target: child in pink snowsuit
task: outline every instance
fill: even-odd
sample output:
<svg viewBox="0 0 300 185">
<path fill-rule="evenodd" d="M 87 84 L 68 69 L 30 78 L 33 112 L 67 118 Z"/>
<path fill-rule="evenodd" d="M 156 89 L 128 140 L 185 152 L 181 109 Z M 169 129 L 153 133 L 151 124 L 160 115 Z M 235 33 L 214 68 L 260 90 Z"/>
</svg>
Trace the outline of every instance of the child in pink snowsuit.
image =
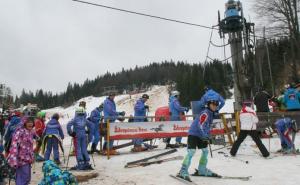
<svg viewBox="0 0 300 185">
<path fill-rule="evenodd" d="M 11 143 L 10 153 L 8 157 L 8 162 L 10 166 L 16 169 L 16 185 L 27 185 L 30 183 L 31 177 L 31 164 L 32 164 L 34 160 L 33 143 L 33 138 L 35 134 L 34 129 L 33 131 L 34 123 L 34 119 L 30 117 L 24 117 L 22 121 L 22 126 L 19 127 L 15 132 L 12 139 L 12 145 Z"/>
</svg>

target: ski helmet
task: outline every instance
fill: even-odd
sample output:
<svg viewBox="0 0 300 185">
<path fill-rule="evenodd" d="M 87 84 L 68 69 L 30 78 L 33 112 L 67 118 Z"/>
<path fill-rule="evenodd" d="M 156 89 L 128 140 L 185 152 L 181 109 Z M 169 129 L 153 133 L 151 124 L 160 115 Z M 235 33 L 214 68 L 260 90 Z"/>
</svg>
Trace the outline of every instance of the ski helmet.
<svg viewBox="0 0 300 185">
<path fill-rule="evenodd" d="M 60 117 L 58 113 L 54 113 L 52 116 L 52 120 L 53 119 L 59 120 L 59 116 Z"/>
<path fill-rule="evenodd" d="M 40 118 L 45 118 L 46 114 L 47 113 L 43 111 L 39 111 L 37 114 L 37 117 Z"/>
<path fill-rule="evenodd" d="M 180 94 L 180 92 L 178 91 L 172 91 L 171 94 L 171 96 L 179 96 Z"/>
<path fill-rule="evenodd" d="M 149 99 L 149 95 L 148 94 L 144 94 L 143 93 L 142 98 Z"/>
<path fill-rule="evenodd" d="M 219 101 L 212 99 L 208 100 L 206 103 L 206 105 L 209 106 L 209 104 L 213 104 L 217 106 L 219 105 Z"/>
<path fill-rule="evenodd" d="M 85 114 L 86 112 L 84 108 L 85 107 L 77 107 L 75 111 L 76 114 L 81 115 Z"/>
</svg>

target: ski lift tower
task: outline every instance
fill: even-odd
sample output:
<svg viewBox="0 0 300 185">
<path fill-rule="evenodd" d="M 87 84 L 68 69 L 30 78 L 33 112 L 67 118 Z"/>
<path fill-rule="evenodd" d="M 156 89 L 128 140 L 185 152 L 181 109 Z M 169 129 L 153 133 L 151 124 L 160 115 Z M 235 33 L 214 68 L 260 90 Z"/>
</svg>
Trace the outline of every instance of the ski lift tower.
<svg viewBox="0 0 300 185">
<path fill-rule="evenodd" d="M 225 35 L 228 35 L 229 40 L 228 40 L 231 48 L 232 64 L 233 68 L 234 86 L 234 99 L 235 97 L 234 110 L 236 111 L 241 109 L 242 103 L 245 100 L 249 100 L 251 97 L 251 86 L 249 80 L 249 75 L 247 75 L 245 64 L 244 55 L 247 56 L 250 48 L 253 48 L 250 43 L 250 33 L 253 26 L 254 29 L 254 23 L 247 23 L 245 18 L 244 18 L 242 5 L 241 1 L 229 0 L 225 5 L 225 18 L 221 20 L 219 11 L 219 32 L 221 38 L 225 38 Z"/>
</svg>

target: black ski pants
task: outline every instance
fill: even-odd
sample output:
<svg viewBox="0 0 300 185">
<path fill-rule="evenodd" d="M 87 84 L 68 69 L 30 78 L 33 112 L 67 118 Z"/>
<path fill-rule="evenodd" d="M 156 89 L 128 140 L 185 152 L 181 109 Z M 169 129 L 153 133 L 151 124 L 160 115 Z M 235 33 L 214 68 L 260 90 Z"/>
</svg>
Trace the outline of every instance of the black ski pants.
<svg viewBox="0 0 300 185">
<path fill-rule="evenodd" d="M 270 155 L 268 151 L 264 145 L 259 137 L 258 131 L 254 130 L 241 130 L 239 135 L 237 139 L 234 143 L 230 151 L 230 154 L 233 156 L 235 156 L 238 150 L 240 145 L 249 134 L 254 141 L 258 147 L 263 156 L 264 157 L 268 157 Z"/>
</svg>

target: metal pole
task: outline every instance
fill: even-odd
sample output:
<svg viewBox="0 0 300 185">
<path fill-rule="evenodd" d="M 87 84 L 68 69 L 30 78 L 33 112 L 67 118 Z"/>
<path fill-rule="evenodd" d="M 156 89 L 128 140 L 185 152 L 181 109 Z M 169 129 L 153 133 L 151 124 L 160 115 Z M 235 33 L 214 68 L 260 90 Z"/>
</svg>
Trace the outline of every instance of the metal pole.
<svg viewBox="0 0 300 185">
<path fill-rule="evenodd" d="M 110 157 L 110 122 L 108 118 L 107 123 L 107 147 L 106 145 L 107 149 L 107 158 L 109 161 Z"/>
<path fill-rule="evenodd" d="M 270 60 L 269 50 L 268 45 L 265 38 L 265 26 L 264 29 L 264 34 L 263 32 L 264 41 L 266 49 L 268 62 L 269 69 L 270 81 L 271 81 L 272 95 L 275 95 L 274 83 L 273 82 L 272 72 Z"/>
</svg>

